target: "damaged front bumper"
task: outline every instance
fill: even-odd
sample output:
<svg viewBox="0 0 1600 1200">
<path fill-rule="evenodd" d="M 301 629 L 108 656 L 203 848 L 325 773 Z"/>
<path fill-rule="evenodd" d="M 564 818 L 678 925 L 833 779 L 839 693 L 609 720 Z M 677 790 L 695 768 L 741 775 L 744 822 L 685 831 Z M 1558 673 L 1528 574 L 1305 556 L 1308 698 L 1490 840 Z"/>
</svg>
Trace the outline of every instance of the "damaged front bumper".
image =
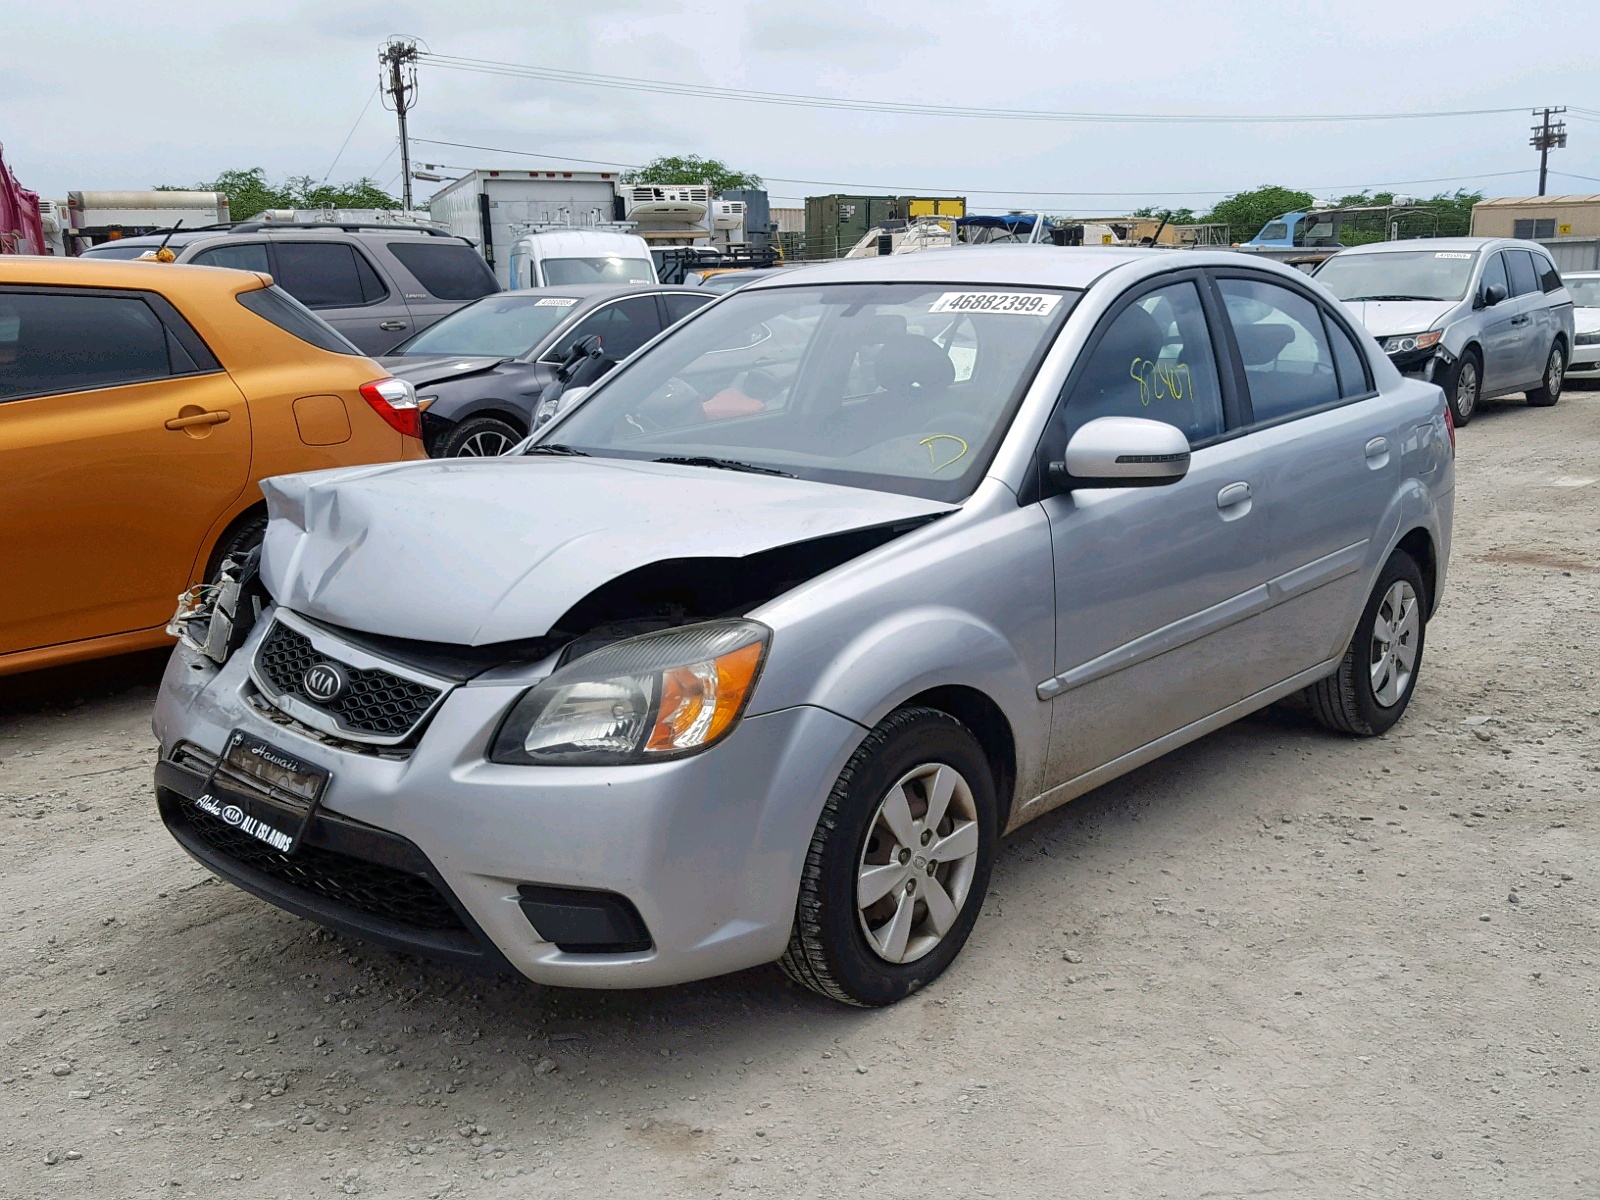
<svg viewBox="0 0 1600 1200">
<path fill-rule="evenodd" d="M 390 947 L 484 967 L 509 965 L 537 982 L 582 987 L 655 987 L 720 974 L 775 960 L 787 945 L 806 848 L 828 790 L 864 734 L 862 727 L 829 711 L 803 706 L 746 717 L 726 740 L 704 753 L 674 761 L 615 767 L 528 767 L 490 763 L 486 755 L 497 728 L 530 681 L 469 680 L 448 691 L 412 748 L 401 750 L 343 743 L 277 714 L 263 702 L 249 666 L 271 620 L 261 620 L 220 667 L 197 639 L 181 642 L 169 664 L 153 718 L 161 753 L 156 782 L 163 817 L 179 842 L 212 870 L 288 910 Z M 287 854 L 233 841 L 193 805 L 206 771 L 238 729 L 328 772 L 330 779 L 298 847 Z"/>
</svg>

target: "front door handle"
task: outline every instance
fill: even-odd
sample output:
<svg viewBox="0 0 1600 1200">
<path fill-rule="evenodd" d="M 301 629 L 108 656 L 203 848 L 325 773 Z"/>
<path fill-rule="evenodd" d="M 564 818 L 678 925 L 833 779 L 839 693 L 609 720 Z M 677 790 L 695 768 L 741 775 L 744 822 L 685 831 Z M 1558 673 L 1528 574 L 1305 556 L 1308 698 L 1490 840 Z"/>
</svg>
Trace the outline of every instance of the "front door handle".
<svg viewBox="0 0 1600 1200">
<path fill-rule="evenodd" d="M 217 425 L 230 421 L 230 413 L 225 410 L 217 410 L 192 413 L 172 418 L 164 422 L 165 428 L 171 430 L 183 430 L 196 427 Z"/>
<path fill-rule="evenodd" d="M 1228 510 L 1249 502 L 1252 497 L 1252 491 L 1248 482 L 1235 482 L 1224 487 L 1217 493 L 1217 505 L 1220 510 Z"/>
<path fill-rule="evenodd" d="M 404 330 L 407 326 L 406 322 L 397 320 L 387 320 L 379 324 L 379 329 L 385 331 L 397 331 Z"/>
</svg>

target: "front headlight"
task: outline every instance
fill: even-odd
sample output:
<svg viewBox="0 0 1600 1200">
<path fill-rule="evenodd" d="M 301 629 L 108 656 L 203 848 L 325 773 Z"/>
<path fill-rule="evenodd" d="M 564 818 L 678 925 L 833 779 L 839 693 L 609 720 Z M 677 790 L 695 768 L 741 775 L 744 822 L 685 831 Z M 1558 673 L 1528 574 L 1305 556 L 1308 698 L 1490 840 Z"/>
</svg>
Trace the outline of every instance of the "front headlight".
<svg viewBox="0 0 1600 1200">
<path fill-rule="evenodd" d="M 1424 333 L 1408 335 L 1400 335 L 1388 338 L 1384 343 L 1385 352 L 1389 354 L 1404 353 L 1429 348 L 1437 344 L 1442 335 L 1438 330 Z"/>
<path fill-rule="evenodd" d="M 1600 345 L 1600 331 L 1590 331 L 1577 333 L 1574 340 L 1576 345 Z"/>
<path fill-rule="evenodd" d="M 729 734 L 746 708 L 763 664 L 771 630 L 749 620 L 723 620 L 649 634 L 610 644 L 567 665 L 518 698 L 496 737 L 489 757 L 493 762 L 523 765 L 612 765 L 670 759 L 705 750 Z"/>
</svg>

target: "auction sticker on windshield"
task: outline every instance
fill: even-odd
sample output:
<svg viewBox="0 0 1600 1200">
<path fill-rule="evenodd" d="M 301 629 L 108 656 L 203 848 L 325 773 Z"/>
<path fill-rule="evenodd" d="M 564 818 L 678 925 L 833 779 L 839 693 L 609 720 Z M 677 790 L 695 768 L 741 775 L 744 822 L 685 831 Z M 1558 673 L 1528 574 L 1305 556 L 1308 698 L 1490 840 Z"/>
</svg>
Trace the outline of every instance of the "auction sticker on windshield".
<svg viewBox="0 0 1600 1200">
<path fill-rule="evenodd" d="M 565 298 L 548 297 L 538 299 L 535 303 L 535 307 L 570 307 L 577 304 L 577 300 L 573 298 Z"/>
<path fill-rule="evenodd" d="M 1470 259 L 1474 256 L 1469 252 L 1436 252 L 1435 259 L 1456 259 L 1463 260 Z"/>
<path fill-rule="evenodd" d="M 1038 316 L 1048 315 L 1060 301 L 1060 295 L 1048 293 L 991 292 L 964 291 L 943 293 L 930 308 L 929 313 L 978 312 Z"/>
</svg>

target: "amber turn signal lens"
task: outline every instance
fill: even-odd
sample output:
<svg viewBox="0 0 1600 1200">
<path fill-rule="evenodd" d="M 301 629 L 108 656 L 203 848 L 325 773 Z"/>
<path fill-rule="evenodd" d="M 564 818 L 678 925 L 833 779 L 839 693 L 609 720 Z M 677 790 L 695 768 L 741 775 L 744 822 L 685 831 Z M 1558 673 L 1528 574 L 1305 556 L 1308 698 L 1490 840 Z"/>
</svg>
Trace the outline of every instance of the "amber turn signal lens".
<svg viewBox="0 0 1600 1200">
<path fill-rule="evenodd" d="M 761 662 L 764 647 L 757 642 L 711 660 L 663 670 L 655 721 L 645 751 L 660 752 L 686 749 L 716 741 L 730 727 L 743 708 Z"/>
</svg>

